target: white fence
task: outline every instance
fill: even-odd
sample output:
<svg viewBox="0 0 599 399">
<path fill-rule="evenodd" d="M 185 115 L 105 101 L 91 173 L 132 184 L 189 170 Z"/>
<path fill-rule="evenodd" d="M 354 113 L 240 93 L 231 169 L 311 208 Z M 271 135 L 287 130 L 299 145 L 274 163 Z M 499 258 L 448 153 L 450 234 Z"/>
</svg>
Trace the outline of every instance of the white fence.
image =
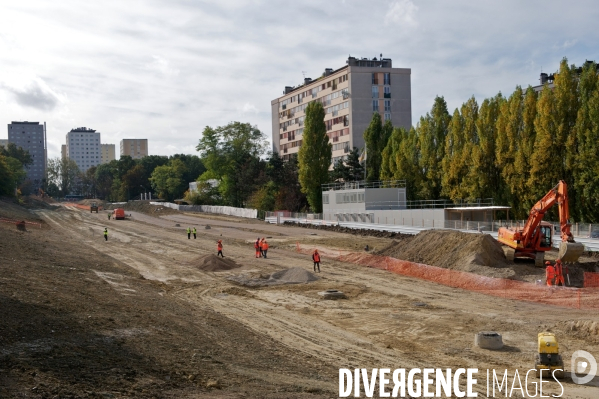
<svg viewBox="0 0 599 399">
<path fill-rule="evenodd" d="M 239 208 L 224 206 L 195 205 L 180 205 L 172 203 L 160 202 L 150 202 L 151 205 L 158 205 L 171 208 L 177 210 L 182 211 L 199 212 L 219 214 L 242 217 L 247 218 L 257 218 L 259 212 L 255 209 Z"/>
</svg>

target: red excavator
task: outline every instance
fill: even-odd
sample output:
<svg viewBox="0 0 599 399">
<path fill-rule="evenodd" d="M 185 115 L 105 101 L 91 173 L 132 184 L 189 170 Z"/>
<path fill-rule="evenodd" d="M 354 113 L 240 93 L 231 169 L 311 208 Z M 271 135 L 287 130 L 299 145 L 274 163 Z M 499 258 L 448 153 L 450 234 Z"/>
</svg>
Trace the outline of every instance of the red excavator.
<svg viewBox="0 0 599 399">
<path fill-rule="evenodd" d="M 505 257 L 510 261 L 517 257 L 527 257 L 535 260 L 535 266 L 540 267 L 544 266 L 544 252 L 552 249 L 552 232 L 553 226 L 549 223 L 541 221 L 545 214 L 556 202 L 559 210 L 561 240 L 558 258 L 565 262 L 576 262 L 584 250 L 584 245 L 575 242 L 570 230 L 571 225 L 568 221 L 569 217 L 569 212 L 567 190 L 567 183 L 561 181 L 540 200 L 534 205 L 523 228 L 514 228 L 500 227 L 498 234 L 498 241 L 508 246 Z"/>
</svg>

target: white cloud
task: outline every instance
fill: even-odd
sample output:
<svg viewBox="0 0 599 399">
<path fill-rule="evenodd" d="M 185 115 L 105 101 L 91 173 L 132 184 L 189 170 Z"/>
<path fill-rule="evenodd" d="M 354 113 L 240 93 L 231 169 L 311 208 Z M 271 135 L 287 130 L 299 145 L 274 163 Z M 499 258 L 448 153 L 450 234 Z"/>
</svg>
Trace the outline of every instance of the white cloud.
<svg viewBox="0 0 599 399">
<path fill-rule="evenodd" d="M 394 24 L 413 26 L 417 26 L 416 15 L 415 15 L 418 10 L 418 7 L 410 0 L 396 0 L 390 4 L 389 8 L 386 14 L 384 19 L 385 25 Z"/>
<path fill-rule="evenodd" d="M 156 55 L 152 55 L 152 61 L 144 65 L 144 69 L 157 72 L 164 75 L 169 76 L 175 76 L 179 74 L 179 70 L 172 67 L 170 61 L 169 61 L 163 57 Z"/>
<path fill-rule="evenodd" d="M 245 103 L 241 108 L 241 112 L 245 114 L 250 113 L 251 113 L 255 114 L 259 112 L 257 107 L 254 105 L 249 103 Z"/>
<path fill-rule="evenodd" d="M 55 91 L 42 79 L 38 77 L 35 77 L 25 83 L 20 85 L 16 85 L 6 82 L 1 83 L 0 87 L 11 93 L 14 99 L 19 105 L 45 111 L 49 111 L 53 110 L 61 103 L 66 101 L 66 96 Z"/>
</svg>

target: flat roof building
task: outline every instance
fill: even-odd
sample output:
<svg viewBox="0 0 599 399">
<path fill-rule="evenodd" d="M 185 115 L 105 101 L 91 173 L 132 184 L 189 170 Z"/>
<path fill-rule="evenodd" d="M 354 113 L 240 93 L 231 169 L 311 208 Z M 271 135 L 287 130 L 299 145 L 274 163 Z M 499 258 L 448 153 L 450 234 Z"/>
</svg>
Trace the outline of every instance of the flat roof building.
<svg viewBox="0 0 599 399">
<path fill-rule="evenodd" d="M 320 101 L 325 109 L 325 123 L 329 140 L 332 144 L 332 165 L 338 160 L 346 157 L 353 147 L 364 147 L 363 135 L 371 120 L 374 112 L 379 112 L 383 121 L 390 120 L 394 127 L 410 128 L 412 124 L 411 115 L 411 70 L 407 68 L 393 68 L 391 58 L 360 59 L 350 56 L 347 61 L 347 65 L 335 70 L 327 68 L 319 79 L 305 78 L 302 85 L 295 87 L 286 86 L 283 96 L 271 101 L 273 149 L 279 153 L 283 159 L 288 160 L 293 154 L 297 154 L 302 143 L 306 106 L 313 101 Z"/>
<path fill-rule="evenodd" d="M 120 143 L 120 157 L 127 155 L 134 159 L 140 159 L 143 157 L 148 156 L 148 139 L 123 139 Z"/>
<path fill-rule="evenodd" d="M 8 127 L 8 143 L 13 143 L 17 146 L 27 150 L 32 158 L 33 163 L 26 168 L 27 175 L 26 179 L 30 180 L 33 185 L 33 189 L 37 189 L 43 187 L 43 180 L 45 179 L 47 163 L 47 152 L 46 125 L 38 122 L 27 122 L 29 121 L 19 122 L 13 121 Z"/>
<path fill-rule="evenodd" d="M 101 154 L 100 156 L 101 164 L 105 164 L 115 160 L 115 144 L 101 144 Z"/>
<path fill-rule="evenodd" d="M 95 130 L 84 127 L 80 127 L 71 130 L 66 136 L 66 156 L 75 161 L 82 172 L 86 172 L 91 167 L 100 165 L 100 153 L 101 137 L 100 133 Z"/>
</svg>

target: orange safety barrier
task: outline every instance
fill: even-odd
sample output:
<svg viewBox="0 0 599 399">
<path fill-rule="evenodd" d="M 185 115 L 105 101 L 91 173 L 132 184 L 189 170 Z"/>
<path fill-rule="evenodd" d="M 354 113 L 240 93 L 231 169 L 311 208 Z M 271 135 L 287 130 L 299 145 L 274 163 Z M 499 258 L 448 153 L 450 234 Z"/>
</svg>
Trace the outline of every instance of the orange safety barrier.
<svg viewBox="0 0 599 399">
<path fill-rule="evenodd" d="M 347 262 L 384 270 L 404 276 L 416 278 L 452 287 L 504 298 L 579 309 L 599 309 L 599 273 L 584 273 L 584 288 L 547 286 L 544 280 L 539 284 L 507 279 L 487 277 L 471 273 L 411 262 L 384 256 L 338 250 L 319 250 L 321 256 Z M 308 254 L 312 252 L 314 248 L 302 248 L 301 252 Z"/>
</svg>

